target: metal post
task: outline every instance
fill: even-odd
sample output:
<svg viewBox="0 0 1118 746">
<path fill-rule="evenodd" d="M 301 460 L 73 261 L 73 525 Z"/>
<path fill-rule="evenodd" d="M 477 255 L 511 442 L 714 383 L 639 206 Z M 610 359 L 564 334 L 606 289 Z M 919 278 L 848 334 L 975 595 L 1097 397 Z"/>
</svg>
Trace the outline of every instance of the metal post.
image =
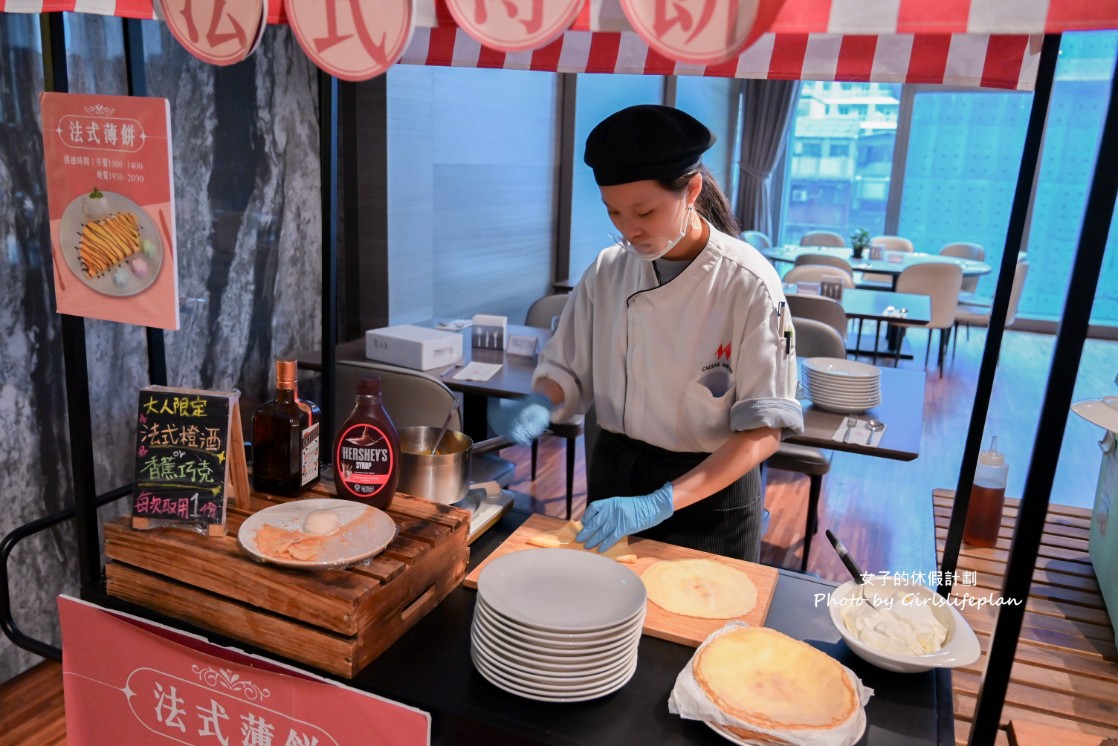
<svg viewBox="0 0 1118 746">
<path fill-rule="evenodd" d="M 986 672 L 980 687 L 969 744 L 987 744 L 995 741 L 1032 580 L 1077 373 L 1089 325 L 1090 316 L 1118 191 L 1118 138 L 1118 62 L 1116 58 L 1107 110 L 1077 249 L 1053 355 L 1055 363 L 1051 368 L 1007 566 L 1002 598 L 1021 602 L 1000 606 L 990 646 Z"/>
<path fill-rule="evenodd" d="M 320 449 L 323 463 L 331 463 L 333 438 L 336 408 L 335 395 L 335 360 L 337 340 L 337 238 L 338 204 L 337 183 L 338 159 L 338 83 L 336 78 L 320 71 L 319 76 L 320 169 L 322 236 L 322 325 L 321 341 L 322 419 L 320 438 L 325 447 Z"/>
<path fill-rule="evenodd" d="M 962 462 L 940 569 L 944 578 L 951 578 L 955 575 L 973 480 L 990 403 L 997 362 L 1001 347 L 1018 252 L 1021 246 L 1026 226 L 1030 196 L 1040 158 L 1040 151 L 1060 43 L 1060 35 L 1049 35 L 1044 38 L 1033 101 L 1029 119 L 998 279 Z M 946 597 L 950 592 L 950 585 L 942 582 L 937 592 Z"/>
<path fill-rule="evenodd" d="M 70 452 L 72 473 L 79 575 L 82 592 L 99 586 L 101 563 L 97 524 L 95 484 L 85 331 L 83 317 L 62 314 L 61 321 Z M 61 12 L 39 15 L 44 69 L 44 89 L 49 92 L 68 92 L 68 77 L 64 20 Z"/>
<path fill-rule="evenodd" d="M 129 96 L 144 97 L 148 95 L 144 55 L 143 31 L 139 19 L 122 19 L 127 82 Z M 159 328 L 145 327 L 148 352 L 148 366 L 150 383 L 157 385 L 167 385 L 167 371 L 164 332 Z"/>
</svg>

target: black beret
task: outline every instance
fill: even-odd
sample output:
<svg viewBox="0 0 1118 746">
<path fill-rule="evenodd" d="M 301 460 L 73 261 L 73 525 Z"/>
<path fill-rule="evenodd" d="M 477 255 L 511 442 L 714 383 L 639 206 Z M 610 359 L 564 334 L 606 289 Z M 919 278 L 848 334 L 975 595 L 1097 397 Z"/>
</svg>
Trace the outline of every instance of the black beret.
<svg viewBox="0 0 1118 746">
<path fill-rule="evenodd" d="M 702 154 L 714 144 L 716 137 L 705 125 L 687 113 L 671 107 L 659 105 L 637 105 L 616 112 L 599 123 L 587 137 L 583 161 L 593 169 L 596 182 L 601 187 L 643 180 L 673 180 L 700 164 Z"/>
</svg>

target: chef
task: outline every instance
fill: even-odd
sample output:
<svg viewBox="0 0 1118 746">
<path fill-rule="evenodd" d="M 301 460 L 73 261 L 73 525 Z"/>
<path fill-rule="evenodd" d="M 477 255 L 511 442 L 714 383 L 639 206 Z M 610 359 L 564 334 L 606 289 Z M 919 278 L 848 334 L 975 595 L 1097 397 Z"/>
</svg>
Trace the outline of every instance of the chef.
<svg viewBox="0 0 1118 746">
<path fill-rule="evenodd" d="M 708 128 L 690 115 L 668 106 L 642 105 L 622 109 L 599 123 L 587 138 L 584 160 L 593 170 L 604 207 L 618 233 L 617 244 L 603 250 L 575 287 L 534 374 L 534 394 L 521 399 L 492 400 L 489 415 L 494 431 L 519 443 L 530 443 L 551 423 L 585 412 L 593 403 L 602 430 L 588 463 L 588 507 L 577 539 L 601 552 L 631 534 L 756 562 L 759 558 L 762 505 L 760 464 L 777 450 L 783 433 L 802 431 L 802 410 L 795 396 L 797 380 L 793 332 L 778 275 L 764 257 L 741 240 L 727 200 L 700 159 L 716 140 Z"/>
</svg>

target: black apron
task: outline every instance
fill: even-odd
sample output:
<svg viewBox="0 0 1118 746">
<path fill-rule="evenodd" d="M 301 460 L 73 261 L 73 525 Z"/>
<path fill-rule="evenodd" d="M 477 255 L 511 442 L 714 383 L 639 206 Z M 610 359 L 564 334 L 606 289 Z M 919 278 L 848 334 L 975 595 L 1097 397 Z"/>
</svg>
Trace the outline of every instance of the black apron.
<svg viewBox="0 0 1118 746">
<path fill-rule="evenodd" d="M 722 490 L 692 505 L 677 511 L 666 521 L 636 535 L 667 543 L 754 562 L 759 561 L 763 507 L 759 466 Z M 673 452 L 602 429 L 596 441 L 588 470 L 588 502 L 619 496 L 636 496 L 648 494 L 689 471 L 710 454 Z"/>
</svg>

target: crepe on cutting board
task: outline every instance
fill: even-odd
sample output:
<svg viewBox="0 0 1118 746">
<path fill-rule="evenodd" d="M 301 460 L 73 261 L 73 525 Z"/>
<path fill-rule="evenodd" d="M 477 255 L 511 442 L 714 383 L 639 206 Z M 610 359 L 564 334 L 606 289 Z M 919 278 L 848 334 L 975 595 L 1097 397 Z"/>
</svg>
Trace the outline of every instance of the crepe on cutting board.
<svg viewBox="0 0 1118 746">
<path fill-rule="evenodd" d="M 682 559 L 678 560 L 662 560 L 651 565 L 640 575 L 647 591 L 649 600 L 670 613 L 706 619 L 731 619 L 743 617 L 756 606 L 758 598 L 757 587 L 749 576 L 738 570 L 711 559 Z"/>
<path fill-rule="evenodd" d="M 577 541 L 576 536 L 582 529 L 582 522 L 575 520 L 571 520 L 554 531 L 540 533 L 528 539 L 527 543 L 532 546 L 544 548 L 563 548 L 594 552 L 623 563 L 630 564 L 636 562 L 637 556 L 629 550 L 628 537 L 623 537 L 605 552 L 600 554 L 596 549 L 586 549 L 583 543 Z"/>
</svg>

